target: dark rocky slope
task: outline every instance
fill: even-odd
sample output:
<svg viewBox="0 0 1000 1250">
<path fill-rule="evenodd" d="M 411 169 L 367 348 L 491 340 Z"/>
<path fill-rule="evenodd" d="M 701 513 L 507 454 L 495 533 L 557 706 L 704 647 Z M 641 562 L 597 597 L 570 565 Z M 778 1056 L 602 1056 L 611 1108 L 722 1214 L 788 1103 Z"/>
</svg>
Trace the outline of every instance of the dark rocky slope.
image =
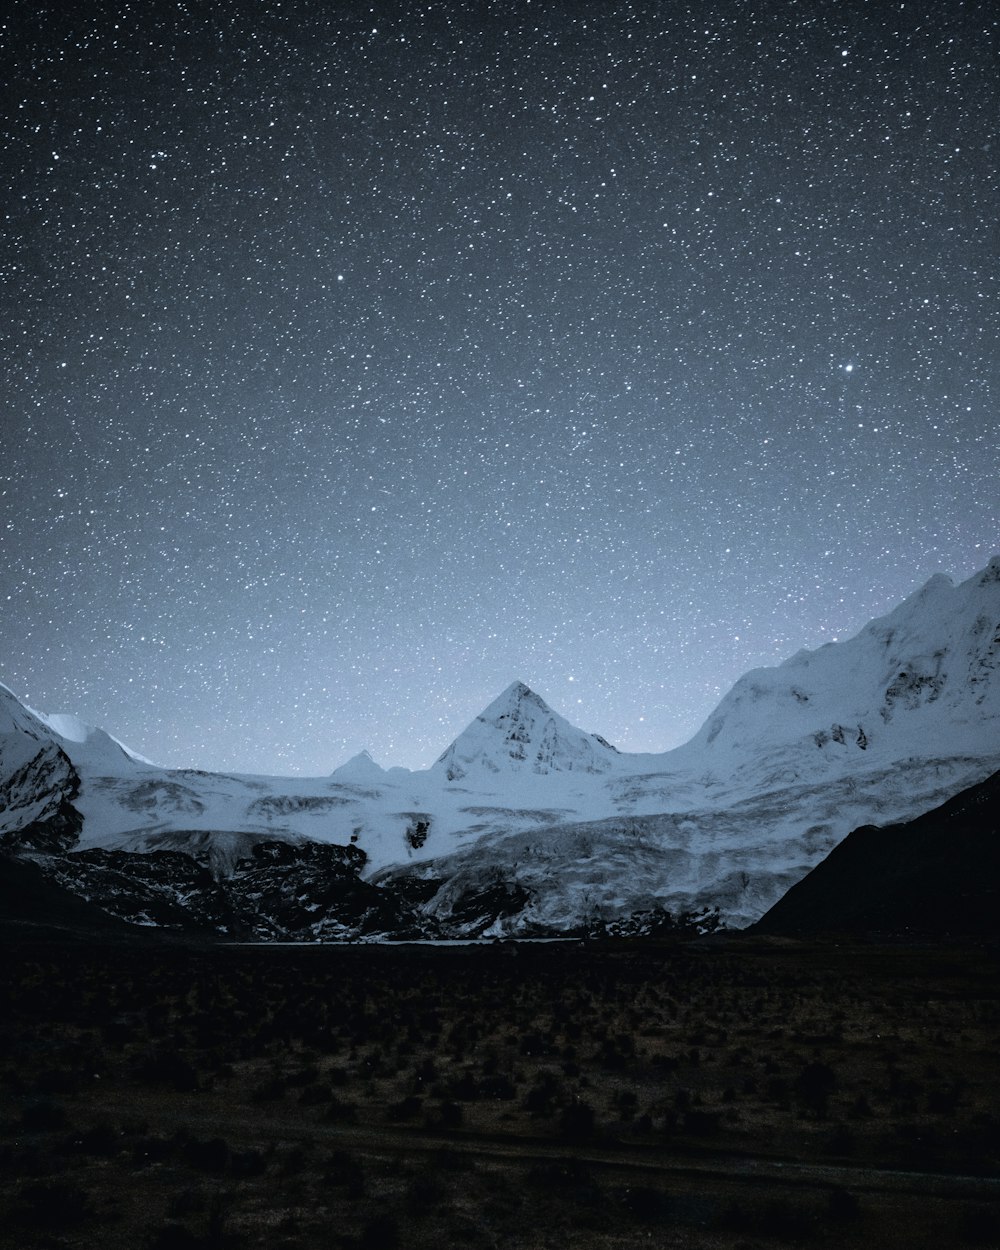
<svg viewBox="0 0 1000 1250">
<path fill-rule="evenodd" d="M 752 932 L 789 935 L 830 933 L 999 936 L 1000 932 L 1000 775 L 999 771 L 980 784 L 965 790 L 914 821 L 885 827 L 865 826 L 854 831 L 801 881 L 794 886 L 752 928 Z"/>
<path fill-rule="evenodd" d="M 249 853 L 224 873 L 213 872 L 211 839 L 203 839 L 195 853 L 166 849 L 141 854 L 95 848 L 70 854 L 42 856 L 37 861 L 5 859 L 0 877 L 0 918 L 34 910 L 44 917 L 71 914 L 79 922 L 85 909 L 90 916 L 114 917 L 130 926 L 226 937 L 230 939 L 327 941 L 428 936 L 428 923 L 418 922 L 408 901 L 361 879 L 366 856 L 355 847 L 249 839 Z"/>
<path fill-rule="evenodd" d="M 109 935 L 135 935 L 136 929 L 48 877 L 37 863 L 0 854 L 0 940 L 14 940 L 19 938 L 70 934 L 81 937 L 93 937 Z"/>
</svg>

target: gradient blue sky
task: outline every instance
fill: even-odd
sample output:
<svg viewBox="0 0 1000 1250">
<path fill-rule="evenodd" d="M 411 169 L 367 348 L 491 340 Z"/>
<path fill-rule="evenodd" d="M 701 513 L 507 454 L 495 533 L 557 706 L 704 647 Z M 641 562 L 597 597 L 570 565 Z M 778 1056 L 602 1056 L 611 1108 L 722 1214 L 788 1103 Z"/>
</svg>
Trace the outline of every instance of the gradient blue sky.
<svg viewBox="0 0 1000 1250">
<path fill-rule="evenodd" d="M 938 571 L 965 578 L 999 549 L 998 22 L 994 5 L 850 2 L 286 4 L 154 3 L 16 7 L 5 28 L 6 160 L 15 180 L 4 226 L 0 491 L 0 679 L 42 711 L 72 710 L 164 764 L 247 771 L 324 773 L 364 745 L 382 762 L 424 766 L 512 679 L 522 678 L 568 718 L 629 750 L 664 749 L 688 738 L 741 672 L 855 631 Z"/>
</svg>

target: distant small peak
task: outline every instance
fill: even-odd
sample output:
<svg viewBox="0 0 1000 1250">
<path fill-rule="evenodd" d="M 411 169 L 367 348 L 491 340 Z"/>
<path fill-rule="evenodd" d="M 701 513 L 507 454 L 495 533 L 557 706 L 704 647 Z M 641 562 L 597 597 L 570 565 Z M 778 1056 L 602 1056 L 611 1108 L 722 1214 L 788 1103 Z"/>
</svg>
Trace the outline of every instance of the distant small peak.
<svg viewBox="0 0 1000 1250">
<path fill-rule="evenodd" d="M 380 775 L 385 771 L 377 763 L 366 749 L 362 749 L 334 770 L 334 775 L 352 774 L 357 775 Z"/>
<path fill-rule="evenodd" d="M 94 727 L 84 722 L 75 714 L 67 713 L 54 713 L 46 715 L 46 719 L 50 727 L 63 738 L 69 741 L 82 744 L 88 741 L 96 732 Z"/>
</svg>

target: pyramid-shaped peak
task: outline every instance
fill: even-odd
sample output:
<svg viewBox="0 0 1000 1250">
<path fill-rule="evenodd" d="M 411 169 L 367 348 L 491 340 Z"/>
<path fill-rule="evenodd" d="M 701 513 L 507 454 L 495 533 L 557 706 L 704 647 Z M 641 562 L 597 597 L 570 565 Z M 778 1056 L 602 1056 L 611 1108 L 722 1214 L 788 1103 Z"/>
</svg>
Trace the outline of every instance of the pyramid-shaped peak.
<svg viewBox="0 0 1000 1250">
<path fill-rule="evenodd" d="M 434 768 L 443 768 L 449 780 L 458 780 L 470 773 L 476 774 L 577 772 L 602 773 L 613 767 L 618 752 L 602 738 L 578 729 L 549 707 L 523 680 L 512 683 L 466 728 L 436 762 Z"/>
<path fill-rule="evenodd" d="M 515 680 L 480 714 L 480 718 L 488 718 L 496 714 L 502 714 L 506 711 L 516 709 L 521 703 L 528 702 L 546 711 L 551 711 L 545 701 L 523 681 Z"/>
<path fill-rule="evenodd" d="M 335 769 L 332 775 L 342 779 L 356 778 L 355 779 L 380 777 L 384 775 L 384 769 L 375 761 L 367 750 L 363 749 Z"/>
</svg>

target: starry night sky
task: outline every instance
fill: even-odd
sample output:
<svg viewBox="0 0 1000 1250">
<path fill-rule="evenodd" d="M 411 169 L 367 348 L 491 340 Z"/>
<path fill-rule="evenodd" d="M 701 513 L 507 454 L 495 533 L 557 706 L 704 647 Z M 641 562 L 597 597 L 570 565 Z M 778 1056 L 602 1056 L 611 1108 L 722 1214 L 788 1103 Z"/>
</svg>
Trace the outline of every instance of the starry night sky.
<svg viewBox="0 0 1000 1250">
<path fill-rule="evenodd" d="M 0 679 L 42 711 L 74 711 L 161 763 L 245 771 L 325 773 L 364 745 L 382 762 L 424 767 L 513 678 L 525 680 L 572 721 L 632 750 L 662 750 L 686 740 L 740 673 L 857 630 L 937 571 L 965 578 L 1000 548 L 999 24 L 994 5 L 772 0 L 653 3 L 126 3 L 83 7 L 17 2 L 3 32 L 5 182 L 0 485 Z"/>
</svg>

